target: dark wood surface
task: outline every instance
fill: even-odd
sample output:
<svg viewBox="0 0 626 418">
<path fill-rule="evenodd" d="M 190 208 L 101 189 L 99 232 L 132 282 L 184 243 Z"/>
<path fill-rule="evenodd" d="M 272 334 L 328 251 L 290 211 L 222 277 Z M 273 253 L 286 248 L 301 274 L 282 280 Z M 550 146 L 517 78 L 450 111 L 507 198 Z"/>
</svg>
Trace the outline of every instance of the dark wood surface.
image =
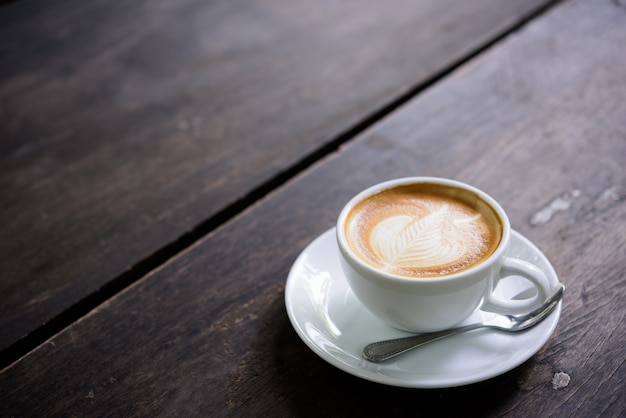
<svg viewBox="0 0 626 418">
<path fill-rule="evenodd" d="M 545 0 L 495 0 L 403 2 L 391 7 L 380 2 L 172 1 L 135 1 L 120 5 L 103 2 L 22 0 L 5 4 L 0 10 L 0 233 L 0 351 L 28 339 L 11 353 L 19 352 L 139 278 L 350 137 L 350 133 L 416 89 L 514 27 L 549 2 Z"/>
<path fill-rule="evenodd" d="M 623 121 L 626 114 L 626 10 L 613 1 L 576 0 L 563 3 L 500 42 L 425 91 L 338 150 L 217 229 L 0 373 L 0 416 L 44 415 L 359 416 L 374 414 L 388 416 L 623 416 L 626 405 L 624 398 L 624 306 L 626 259 L 626 132 Z M 341 207 L 354 193 L 375 182 L 406 175 L 434 175 L 460 179 L 484 189 L 504 205 L 514 228 L 536 243 L 550 259 L 566 288 L 560 324 L 546 345 L 528 361 L 508 373 L 475 385 L 439 390 L 402 389 L 367 382 L 338 370 L 313 354 L 296 335 L 285 313 L 284 285 L 291 264 L 307 243 L 332 226 Z M 555 388 L 551 381 L 558 372 L 571 377 L 568 385 Z"/>
</svg>

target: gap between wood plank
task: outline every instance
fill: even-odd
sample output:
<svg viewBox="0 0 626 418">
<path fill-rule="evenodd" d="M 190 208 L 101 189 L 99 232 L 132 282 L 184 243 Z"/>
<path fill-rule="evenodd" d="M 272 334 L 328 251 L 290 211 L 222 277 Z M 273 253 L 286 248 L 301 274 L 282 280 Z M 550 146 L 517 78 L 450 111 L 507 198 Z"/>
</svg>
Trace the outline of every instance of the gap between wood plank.
<svg viewBox="0 0 626 418">
<path fill-rule="evenodd" d="M 0 353 L 0 371 L 9 366 L 99 306 L 188 248 L 219 227 L 235 217 L 267 195 L 309 168 L 315 163 L 338 151 L 340 147 L 383 119 L 432 86 L 527 24 L 566 0 L 553 0 L 524 16 L 511 27 L 484 44 L 437 72 L 374 112 L 321 147 L 261 184 L 247 194 L 198 225 L 190 231 L 140 261 L 93 293 L 82 299 L 16 342 Z M 0 8 L 3 4 L 18 0 L 0 0 Z"/>
</svg>

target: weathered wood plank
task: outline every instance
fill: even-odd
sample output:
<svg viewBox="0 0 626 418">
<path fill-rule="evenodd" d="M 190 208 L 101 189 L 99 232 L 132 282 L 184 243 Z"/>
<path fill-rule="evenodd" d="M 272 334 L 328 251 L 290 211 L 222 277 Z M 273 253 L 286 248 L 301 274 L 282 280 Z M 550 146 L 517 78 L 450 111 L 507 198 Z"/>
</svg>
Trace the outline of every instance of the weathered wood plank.
<svg viewBox="0 0 626 418">
<path fill-rule="evenodd" d="M 247 196 L 382 107 L 505 31 L 549 0 L 408 1 L 390 7 L 380 2 L 172 1 L 136 1 L 128 3 L 26 0 L 4 5 L 0 12 L 0 217 L 4 220 L 0 226 L 0 351 L 105 286 L 180 237 L 241 201 L 248 203 Z"/>
<path fill-rule="evenodd" d="M 621 416 L 626 407 L 623 396 L 625 347 L 623 306 L 626 236 L 626 134 L 623 123 L 626 106 L 626 12 L 608 1 L 581 0 L 569 2 L 533 23 L 437 85 L 344 148 L 223 227 L 0 374 L 0 406 L 2 415 L 66 414 L 71 415 L 219 415 L 412 416 L 436 412 L 444 416 Z M 332 225 L 340 208 L 353 193 L 374 182 L 403 175 L 438 175 L 461 179 L 481 187 L 500 200 L 509 213 L 514 227 L 539 245 L 549 257 L 567 288 L 560 325 L 547 345 L 523 366 L 489 381 L 461 388 L 420 391 L 381 386 L 343 373 L 318 358 L 299 340 L 285 316 L 283 297 L 284 282 L 291 263 L 307 243 Z M 571 376 L 569 385 L 556 390 L 550 381 L 558 371 Z"/>
</svg>

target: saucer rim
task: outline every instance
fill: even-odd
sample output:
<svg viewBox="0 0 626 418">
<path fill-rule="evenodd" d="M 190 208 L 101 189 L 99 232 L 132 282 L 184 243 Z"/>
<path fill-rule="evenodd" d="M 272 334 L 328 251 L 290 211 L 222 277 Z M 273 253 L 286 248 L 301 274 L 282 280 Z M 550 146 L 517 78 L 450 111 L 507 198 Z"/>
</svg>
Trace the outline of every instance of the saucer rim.
<svg viewBox="0 0 626 418">
<path fill-rule="evenodd" d="M 330 364 L 343 371 L 365 380 L 396 387 L 427 389 L 447 388 L 463 386 L 487 380 L 503 374 L 521 365 L 538 352 L 547 342 L 554 332 L 559 321 L 562 307 L 562 299 L 558 304 L 556 308 L 544 321 L 551 321 L 549 328 L 542 333 L 537 340 L 542 342 L 534 348 L 522 352 L 506 365 L 471 375 L 466 375 L 456 379 L 450 379 L 443 383 L 432 383 L 408 379 L 403 379 L 387 375 L 377 374 L 362 367 L 345 362 L 333 356 L 312 341 L 310 337 L 300 326 L 293 304 L 290 300 L 294 284 L 297 279 L 294 278 L 296 267 L 301 263 L 301 259 L 307 255 L 314 246 L 334 235 L 335 226 L 318 235 L 300 253 L 292 265 L 287 278 L 284 297 L 287 313 L 291 324 L 301 340 L 317 355 Z M 560 281 L 553 266 L 542 251 L 527 238 L 515 230 L 511 229 L 511 241 L 519 240 L 523 246 L 529 247 L 532 252 L 542 260 L 548 270 L 548 278 L 557 282 Z M 345 354 L 354 354 L 339 346 Z M 362 309 L 366 309 L 356 299 L 355 301 Z M 341 272 L 343 281 L 345 277 Z M 524 332 L 532 332 L 532 329 Z"/>
</svg>

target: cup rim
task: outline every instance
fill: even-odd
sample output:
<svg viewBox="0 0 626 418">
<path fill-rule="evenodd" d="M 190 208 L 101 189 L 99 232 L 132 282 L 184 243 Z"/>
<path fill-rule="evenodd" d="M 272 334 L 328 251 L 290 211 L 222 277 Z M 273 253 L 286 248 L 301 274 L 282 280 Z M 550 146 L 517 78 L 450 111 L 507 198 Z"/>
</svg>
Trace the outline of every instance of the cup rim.
<svg viewBox="0 0 626 418">
<path fill-rule="evenodd" d="M 372 277 L 379 277 L 389 281 L 409 283 L 437 283 L 453 281 L 472 275 L 479 271 L 490 267 L 494 264 L 494 260 L 501 259 L 506 252 L 510 238 L 510 222 L 506 213 L 500 204 L 487 193 L 469 184 L 456 180 L 441 177 L 421 176 L 412 176 L 393 179 L 381 182 L 368 187 L 352 197 L 342 209 L 336 223 L 336 235 L 339 248 L 349 262 L 354 263 L 361 268 L 373 273 Z M 365 198 L 394 187 L 409 185 L 418 183 L 428 183 L 461 188 L 476 194 L 491 207 L 502 222 L 502 235 L 496 248 L 490 256 L 478 265 L 450 274 L 442 276 L 412 277 L 386 272 L 378 269 L 361 260 L 354 252 L 347 240 L 343 226 L 348 214 L 354 206 Z"/>
</svg>

